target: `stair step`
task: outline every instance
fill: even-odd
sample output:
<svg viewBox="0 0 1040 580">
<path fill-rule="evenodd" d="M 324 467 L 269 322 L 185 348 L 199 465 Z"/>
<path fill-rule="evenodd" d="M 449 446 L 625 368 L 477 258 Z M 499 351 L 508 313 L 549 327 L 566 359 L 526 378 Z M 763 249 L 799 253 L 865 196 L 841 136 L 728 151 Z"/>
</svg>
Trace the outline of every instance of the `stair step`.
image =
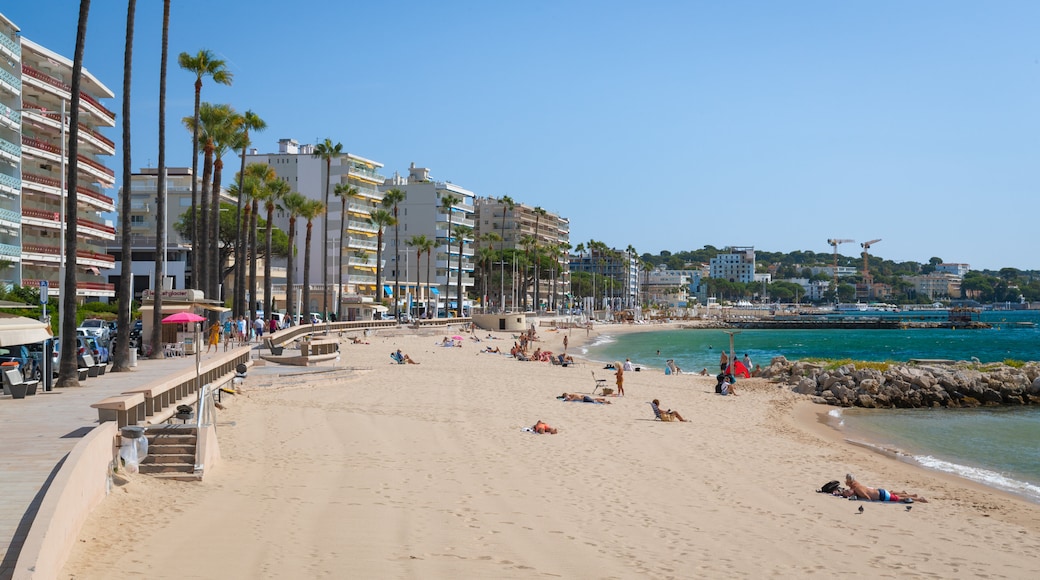
<svg viewBox="0 0 1040 580">
<path fill-rule="evenodd" d="M 161 473 L 169 473 L 173 472 L 194 474 L 194 463 L 145 463 L 139 465 L 139 469 L 140 473 L 152 474 Z"/>
<path fill-rule="evenodd" d="M 192 434 L 174 435 L 163 435 L 146 437 L 150 445 L 155 444 L 194 444 L 197 440 L 197 435 Z"/>
<path fill-rule="evenodd" d="M 148 455 L 141 464 L 189 464 L 194 462 L 194 454 L 190 453 L 156 454 L 149 451 Z"/>
<path fill-rule="evenodd" d="M 196 446 L 194 444 L 184 445 L 175 445 L 160 444 L 156 445 L 150 445 L 148 450 L 150 455 L 189 454 L 194 454 Z"/>
</svg>

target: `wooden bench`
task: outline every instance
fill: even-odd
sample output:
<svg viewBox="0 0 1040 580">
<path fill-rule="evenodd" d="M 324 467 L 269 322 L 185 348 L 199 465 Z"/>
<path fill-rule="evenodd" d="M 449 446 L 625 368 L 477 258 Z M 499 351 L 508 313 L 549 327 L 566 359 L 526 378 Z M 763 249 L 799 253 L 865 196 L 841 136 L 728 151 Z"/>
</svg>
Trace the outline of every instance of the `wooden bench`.
<svg viewBox="0 0 1040 580">
<path fill-rule="evenodd" d="M 99 422 L 116 421 L 119 428 L 129 425 L 135 425 L 139 422 L 145 420 L 146 415 L 145 404 L 145 397 L 143 393 L 127 393 L 108 397 L 89 406 L 98 409 Z"/>
</svg>

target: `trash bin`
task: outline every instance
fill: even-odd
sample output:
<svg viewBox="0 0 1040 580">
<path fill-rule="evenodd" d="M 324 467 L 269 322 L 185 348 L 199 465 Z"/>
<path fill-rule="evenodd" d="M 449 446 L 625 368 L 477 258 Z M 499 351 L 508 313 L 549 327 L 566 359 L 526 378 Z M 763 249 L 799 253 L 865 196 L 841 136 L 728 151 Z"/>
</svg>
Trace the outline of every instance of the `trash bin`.
<svg viewBox="0 0 1040 580">
<path fill-rule="evenodd" d="M 138 349 L 135 347 L 129 349 L 129 367 L 136 367 L 137 365 Z"/>
<path fill-rule="evenodd" d="M 128 473 L 137 473 L 139 464 L 147 456 L 148 444 L 146 437 L 144 436 L 145 430 L 143 427 L 135 426 L 126 426 L 121 428 L 122 441 L 119 454 Z"/>
</svg>

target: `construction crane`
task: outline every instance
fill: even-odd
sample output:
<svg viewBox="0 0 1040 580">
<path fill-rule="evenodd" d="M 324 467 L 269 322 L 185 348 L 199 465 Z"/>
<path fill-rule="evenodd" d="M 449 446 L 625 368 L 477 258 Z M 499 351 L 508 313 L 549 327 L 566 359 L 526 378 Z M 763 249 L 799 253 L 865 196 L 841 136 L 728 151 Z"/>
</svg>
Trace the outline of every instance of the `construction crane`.
<svg viewBox="0 0 1040 580">
<path fill-rule="evenodd" d="M 834 284 L 834 289 L 837 293 L 838 277 L 837 273 L 838 255 L 838 245 L 845 243 L 855 243 L 855 241 L 851 239 L 828 239 L 827 243 L 833 247 L 833 271 L 832 269 Z"/>
<path fill-rule="evenodd" d="M 881 239 L 877 239 L 866 242 L 860 244 L 863 249 L 863 281 L 868 287 L 872 282 L 872 280 L 869 271 L 868 255 L 870 247 L 874 244 L 881 241 Z"/>
</svg>

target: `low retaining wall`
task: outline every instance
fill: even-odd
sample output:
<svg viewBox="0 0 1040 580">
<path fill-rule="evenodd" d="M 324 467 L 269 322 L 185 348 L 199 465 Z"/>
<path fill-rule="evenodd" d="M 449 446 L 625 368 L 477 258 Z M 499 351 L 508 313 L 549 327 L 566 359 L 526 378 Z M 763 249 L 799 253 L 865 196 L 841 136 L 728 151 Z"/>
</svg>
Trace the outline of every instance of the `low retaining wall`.
<svg viewBox="0 0 1040 580">
<path fill-rule="evenodd" d="M 58 577 L 89 513 L 107 496 L 113 465 L 118 452 L 114 445 L 117 428 L 115 422 L 106 422 L 93 429 L 80 440 L 69 454 L 49 486 L 23 545 L 12 576 L 13 580 L 23 580 L 35 578 L 49 579 Z"/>
</svg>

